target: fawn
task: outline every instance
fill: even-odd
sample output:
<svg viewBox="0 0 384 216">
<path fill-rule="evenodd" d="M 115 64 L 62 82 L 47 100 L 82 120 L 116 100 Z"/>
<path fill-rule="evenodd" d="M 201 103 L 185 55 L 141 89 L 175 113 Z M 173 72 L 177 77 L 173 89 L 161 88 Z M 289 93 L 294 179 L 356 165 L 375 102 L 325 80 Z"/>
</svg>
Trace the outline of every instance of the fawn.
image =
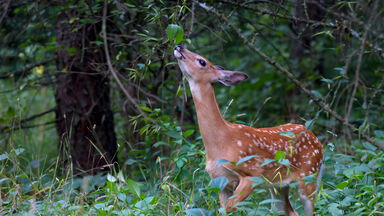
<svg viewBox="0 0 384 216">
<path fill-rule="evenodd" d="M 314 211 L 313 201 L 316 196 L 316 191 L 321 181 L 323 162 L 323 147 L 315 135 L 303 125 L 295 124 L 285 124 L 280 126 L 265 128 L 253 128 L 245 125 L 232 123 L 225 120 L 221 114 L 216 99 L 212 84 L 217 81 L 227 86 L 232 86 L 249 77 L 245 73 L 226 70 L 219 66 L 215 66 L 203 57 L 188 50 L 181 45 L 177 45 L 174 50 L 174 55 L 178 61 L 179 67 L 188 80 L 195 106 L 200 131 L 206 151 L 206 169 L 212 179 L 223 176 L 228 179 L 228 184 L 219 194 L 220 204 L 228 212 L 236 210 L 235 204 L 245 200 L 253 191 L 253 181 L 248 177 L 263 177 L 276 188 L 277 194 L 270 193 L 282 202 L 277 202 L 276 207 L 287 215 L 298 215 L 291 205 L 289 199 L 289 183 L 294 182 L 299 182 L 298 189 L 299 195 L 303 203 L 305 213 L 310 216 Z M 274 161 L 266 165 L 261 166 L 266 159 L 274 158 L 277 151 L 283 151 L 290 164 L 284 165 Z M 244 162 L 238 165 L 234 163 L 216 163 L 221 159 L 231 162 L 235 162 L 248 157 Z M 317 178 L 317 182 L 306 182 L 303 177 L 312 175 Z M 284 134 L 288 132 L 291 136 Z"/>
</svg>

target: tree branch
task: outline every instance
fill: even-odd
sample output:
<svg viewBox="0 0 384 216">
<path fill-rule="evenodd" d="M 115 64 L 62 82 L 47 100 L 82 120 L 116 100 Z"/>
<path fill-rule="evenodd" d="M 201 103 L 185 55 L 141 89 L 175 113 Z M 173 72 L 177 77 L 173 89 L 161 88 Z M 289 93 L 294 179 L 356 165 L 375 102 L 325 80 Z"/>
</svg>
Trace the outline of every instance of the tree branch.
<svg viewBox="0 0 384 216">
<path fill-rule="evenodd" d="M 36 67 L 42 65 L 44 65 L 53 61 L 57 59 L 57 56 L 55 55 L 50 58 L 46 59 L 31 65 L 29 65 L 23 68 L 16 70 L 15 71 L 6 73 L 0 74 L 0 79 L 5 79 L 10 77 L 15 76 L 21 75 L 22 76 L 27 72 Z"/>
<path fill-rule="evenodd" d="M 228 24 L 243 41 L 243 43 L 247 45 L 250 49 L 271 65 L 275 67 L 277 70 L 281 72 L 286 76 L 302 91 L 308 96 L 321 108 L 327 112 L 336 119 L 341 122 L 348 127 L 353 131 L 358 134 L 364 139 L 374 145 L 378 147 L 379 149 L 384 150 L 384 147 L 368 136 L 357 128 L 352 124 L 348 122 L 336 112 L 330 109 L 328 105 L 324 103 L 321 99 L 315 96 L 310 90 L 305 87 L 296 79 L 292 73 L 264 53 L 259 49 L 252 44 L 236 27 L 232 24 L 224 14 L 220 14 L 215 8 L 208 6 L 206 4 L 196 1 L 199 5 L 201 7 L 207 11 L 214 14 Z"/>
<path fill-rule="evenodd" d="M 382 57 L 384 57 L 384 53 L 383 49 L 372 43 L 364 39 L 364 37 L 361 37 L 359 33 L 342 22 L 336 20 L 335 23 L 328 23 L 315 20 L 308 19 L 304 19 L 290 16 L 284 15 L 266 10 L 261 10 L 261 9 L 249 6 L 243 3 L 236 2 L 225 0 L 221 0 L 221 2 L 228 4 L 234 5 L 234 6 L 254 11 L 263 15 L 269 15 L 283 19 L 287 19 L 296 22 L 301 22 L 318 26 L 329 27 L 327 28 L 338 29 L 343 29 L 350 33 L 350 35 L 358 40 L 366 46 L 367 46 L 376 52 Z"/>
<path fill-rule="evenodd" d="M 29 117 L 21 120 L 22 121 L 15 121 L 15 125 L 11 126 L 4 126 L 1 128 L 0 129 L 0 133 L 3 133 L 9 131 L 13 131 L 16 129 L 24 129 L 31 128 L 43 125 L 54 123 L 59 120 L 43 123 L 41 123 L 33 125 L 23 125 L 27 122 L 35 119 L 45 115 L 54 111 L 55 111 L 56 107 L 54 107 L 50 109 L 41 113 L 36 114 Z"/>
<path fill-rule="evenodd" d="M 137 103 L 129 93 L 127 89 L 124 88 L 124 86 L 119 78 L 117 74 L 118 74 L 114 67 L 112 65 L 109 53 L 108 46 L 106 28 L 106 21 L 107 11 L 108 1 L 104 0 L 104 4 L 102 20 L 102 34 L 104 45 L 104 50 L 109 70 L 117 83 L 119 87 L 123 92 L 129 101 L 136 107 L 138 112 L 145 118 L 150 121 L 153 122 L 153 120 L 148 117 Z"/>
</svg>

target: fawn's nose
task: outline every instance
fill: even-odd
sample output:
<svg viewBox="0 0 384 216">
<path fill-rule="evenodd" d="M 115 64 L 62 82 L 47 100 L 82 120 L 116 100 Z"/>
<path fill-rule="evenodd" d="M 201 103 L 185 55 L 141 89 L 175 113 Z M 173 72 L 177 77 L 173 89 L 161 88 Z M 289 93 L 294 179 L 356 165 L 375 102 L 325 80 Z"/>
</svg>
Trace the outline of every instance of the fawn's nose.
<svg viewBox="0 0 384 216">
<path fill-rule="evenodd" d="M 181 45 L 177 45 L 177 47 L 176 45 L 174 49 L 179 51 L 185 48 Z"/>
</svg>

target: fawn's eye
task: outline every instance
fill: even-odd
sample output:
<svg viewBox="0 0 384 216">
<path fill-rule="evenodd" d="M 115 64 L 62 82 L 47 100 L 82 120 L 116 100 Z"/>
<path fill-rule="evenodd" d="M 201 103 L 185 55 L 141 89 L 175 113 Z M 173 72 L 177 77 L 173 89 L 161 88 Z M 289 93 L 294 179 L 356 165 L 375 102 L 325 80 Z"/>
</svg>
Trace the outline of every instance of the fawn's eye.
<svg viewBox="0 0 384 216">
<path fill-rule="evenodd" d="M 205 67 L 206 65 L 206 61 L 202 60 L 204 59 L 200 59 L 198 60 L 201 66 Z"/>
</svg>

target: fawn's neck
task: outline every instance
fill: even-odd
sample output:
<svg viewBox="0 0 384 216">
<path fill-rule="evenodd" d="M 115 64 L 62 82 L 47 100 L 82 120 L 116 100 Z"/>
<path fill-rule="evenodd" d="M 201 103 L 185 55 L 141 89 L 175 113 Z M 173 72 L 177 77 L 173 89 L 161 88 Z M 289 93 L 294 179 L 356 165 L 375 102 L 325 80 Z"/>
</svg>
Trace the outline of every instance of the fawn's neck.
<svg viewBox="0 0 384 216">
<path fill-rule="evenodd" d="M 220 112 L 220 110 L 217 103 L 213 86 L 209 83 L 197 84 L 192 81 L 189 82 L 196 110 L 199 127 L 206 151 L 206 158 L 214 158 L 218 151 L 219 153 L 224 147 L 224 140 L 228 130 L 229 124 L 223 117 Z"/>
</svg>

